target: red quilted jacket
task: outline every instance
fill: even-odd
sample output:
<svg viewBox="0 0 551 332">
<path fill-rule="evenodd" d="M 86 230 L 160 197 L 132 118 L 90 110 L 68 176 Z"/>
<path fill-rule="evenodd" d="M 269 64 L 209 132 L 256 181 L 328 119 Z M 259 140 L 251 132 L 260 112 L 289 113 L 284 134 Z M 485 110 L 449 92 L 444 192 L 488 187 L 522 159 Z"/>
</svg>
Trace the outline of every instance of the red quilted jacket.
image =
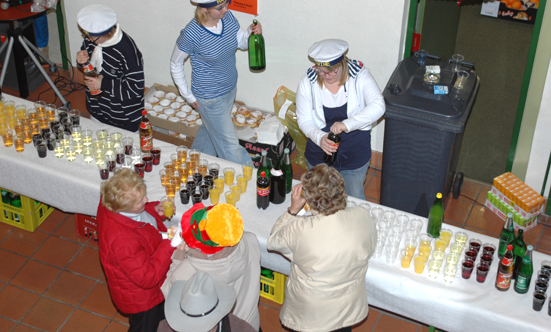
<svg viewBox="0 0 551 332">
<path fill-rule="evenodd" d="M 117 308 L 124 313 L 131 314 L 146 311 L 165 300 L 160 288 L 164 281 L 171 262 L 171 257 L 174 250 L 170 245 L 170 240 L 163 240 L 159 232 L 167 230 L 160 217 L 153 207 L 159 202 L 151 202 L 145 205 L 145 210 L 157 219 L 158 230 L 149 224 L 135 221 L 120 214 L 116 214 L 104 207 L 100 201 L 97 214 L 100 259 L 103 266 L 111 297 Z"/>
</svg>

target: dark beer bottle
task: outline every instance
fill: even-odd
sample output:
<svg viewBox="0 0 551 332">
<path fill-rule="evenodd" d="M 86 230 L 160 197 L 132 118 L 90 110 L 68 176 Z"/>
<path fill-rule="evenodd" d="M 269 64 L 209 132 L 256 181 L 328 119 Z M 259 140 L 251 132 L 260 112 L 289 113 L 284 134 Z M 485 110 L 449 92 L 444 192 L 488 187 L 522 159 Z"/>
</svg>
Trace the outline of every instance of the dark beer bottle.
<svg viewBox="0 0 551 332">
<path fill-rule="evenodd" d="M 513 253 L 515 260 L 515 268 L 513 274 L 513 279 L 517 279 L 516 278 L 518 272 L 517 267 L 525 256 L 527 247 L 526 246 L 525 242 L 523 240 L 523 230 L 519 228 L 516 239 L 512 242 L 513 248 Z"/>
<path fill-rule="evenodd" d="M 441 228 L 444 215 L 444 211 L 442 201 L 442 194 L 437 192 L 436 198 L 429 212 L 427 229 L 427 233 L 431 235 L 435 239 L 439 237 Z"/>
<path fill-rule="evenodd" d="M 286 178 L 286 192 L 287 194 L 291 192 L 292 190 L 293 171 L 291 161 L 290 162 L 289 149 L 285 147 L 284 152 L 284 157 L 283 164 L 282 168 Z"/>
<path fill-rule="evenodd" d="M 533 247 L 532 245 L 528 245 L 527 248 L 526 255 L 520 260 L 518 266 L 515 262 L 515 269 L 517 273 L 514 285 L 514 289 L 517 293 L 524 294 L 528 292 L 533 271 L 532 255 Z"/>
<path fill-rule="evenodd" d="M 249 65 L 250 69 L 256 71 L 265 69 L 266 64 L 265 55 L 265 45 L 263 36 L 261 34 L 257 34 L 251 33 L 248 41 L 248 45 Z M 253 20 L 253 24 L 256 25 L 258 24 L 257 20 Z"/>
<path fill-rule="evenodd" d="M 500 261 L 496 278 L 495 286 L 497 290 L 502 291 L 506 291 L 510 288 L 512 276 L 513 275 L 514 265 L 513 247 L 510 243 L 507 247 L 506 252 Z"/>
<path fill-rule="evenodd" d="M 335 134 L 332 132 L 330 132 L 327 138 L 332 141 L 334 142 L 334 146 L 338 147 L 340 143 L 341 139 L 341 134 Z M 334 163 L 337 157 L 338 150 L 336 151 L 330 155 L 326 154 L 324 156 L 324 162 L 330 165 Z"/>
<path fill-rule="evenodd" d="M 261 172 L 263 172 L 264 171 L 267 177 L 270 178 L 270 169 L 268 164 L 267 151 L 262 151 L 258 169 L 257 174 L 257 178 L 261 176 Z"/>
<path fill-rule="evenodd" d="M 149 153 L 153 146 L 153 132 L 151 124 L 147 116 L 147 111 L 143 109 L 142 113 L 142 117 L 139 130 L 140 136 L 140 146 L 143 153 Z"/>
<path fill-rule="evenodd" d="M 277 157 L 274 166 L 271 170 L 270 187 L 270 191 L 269 198 L 270 202 L 276 204 L 280 204 L 284 202 L 286 197 L 286 186 L 285 175 L 281 169 L 281 164 L 279 155 Z"/>
<path fill-rule="evenodd" d="M 270 185 L 270 181 L 267 177 L 265 171 L 261 171 L 263 172 L 260 172 L 260 177 L 257 178 L 257 207 L 260 209 L 267 209 L 270 203 L 269 199 Z"/>
<path fill-rule="evenodd" d="M 499 237 L 499 243 L 498 254 L 499 258 L 502 258 L 506 251 L 507 245 L 512 243 L 515 238 L 514 228 L 513 221 L 513 214 L 510 212 L 508 212 L 506 221 L 502 230 Z"/>
</svg>

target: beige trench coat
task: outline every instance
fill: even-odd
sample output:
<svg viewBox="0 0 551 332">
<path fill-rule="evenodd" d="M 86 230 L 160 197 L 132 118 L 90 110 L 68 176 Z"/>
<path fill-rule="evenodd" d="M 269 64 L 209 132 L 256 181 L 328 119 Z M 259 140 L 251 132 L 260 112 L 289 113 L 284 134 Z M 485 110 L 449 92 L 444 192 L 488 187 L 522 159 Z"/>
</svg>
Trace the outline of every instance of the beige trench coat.
<svg viewBox="0 0 551 332">
<path fill-rule="evenodd" d="M 280 315 L 281 322 L 286 326 L 297 331 L 330 331 L 359 323 L 367 316 L 368 308 L 365 280 L 369 259 L 375 249 L 377 234 L 375 224 L 368 211 L 360 206 L 344 209 L 330 216 L 317 215 L 302 217 L 286 213 L 278 219 L 273 228 L 267 244 L 268 249 L 280 252 L 291 261 L 291 272 L 286 285 L 286 297 Z"/>
</svg>

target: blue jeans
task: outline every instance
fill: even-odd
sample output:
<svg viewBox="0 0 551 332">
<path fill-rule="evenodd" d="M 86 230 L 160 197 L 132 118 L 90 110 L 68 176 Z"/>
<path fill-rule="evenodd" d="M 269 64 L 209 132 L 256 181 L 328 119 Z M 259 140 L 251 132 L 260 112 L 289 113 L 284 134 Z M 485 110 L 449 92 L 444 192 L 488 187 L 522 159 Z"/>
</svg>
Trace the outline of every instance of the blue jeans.
<svg viewBox="0 0 551 332">
<path fill-rule="evenodd" d="M 197 149 L 203 153 L 241 164 L 246 162 L 250 162 L 251 158 L 245 148 L 240 145 L 237 136 L 231 117 L 231 111 L 236 94 L 236 89 L 233 90 L 221 96 L 210 99 L 206 99 L 196 98 L 199 105 L 198 110 L 201 116 L 203 123 L 200 127 L 194 140 L 192 146 L 193 149 Z"/>
<path fill-rule="evenodd" d="M 369 160 L 365 165 L 359 168 L 351 170 L 343 170 L 339 171 L 344 180 L 345 184 L 345 189 L 348 196 L 354 197 L 360 199 L 365 200 L 365 196 L 364 183 L 366 179 L 367 170 L 370 164 Z M 315 166 L 307 161 L 308 167 L 308 171 Z"/>
</svg>

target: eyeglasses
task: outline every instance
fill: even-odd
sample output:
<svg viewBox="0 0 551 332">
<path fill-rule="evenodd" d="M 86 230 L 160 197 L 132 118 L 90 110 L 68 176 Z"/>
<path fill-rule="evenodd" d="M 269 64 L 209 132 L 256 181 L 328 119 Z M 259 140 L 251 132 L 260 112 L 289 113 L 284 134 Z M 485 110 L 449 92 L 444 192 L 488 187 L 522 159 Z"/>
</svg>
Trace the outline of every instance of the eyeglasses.
<svg viewBox="0 0 551 332">
<path fill-rule="evenodd" d="M 82 33 L 82 37 L 85 39 L 89 40 L 90 42 L 94 43 L 102 36 L 97 37 L 94 39 L 92 39 L 92 37 L 84 33 Z"/>
<path fill-rule="evenodd" d="M 214 9 L 218 11 L 222 11 L 225 8 L 229 8 L 227 7 L 231 4 L 231 0 L 227 0 L 225 3 L 219 6 L 214 8 Z"/>
<path fill-rule="evenodd" d="M 339 67 L 333 71 L 328 71 L 322 70 L 318 67 L 316 67 L 316 71 L 318 75 L 320 75 L 324 77 L 329 76 L 333 76 L 337 75 L 338 72 L 340 67 Z"/>
</svg>

